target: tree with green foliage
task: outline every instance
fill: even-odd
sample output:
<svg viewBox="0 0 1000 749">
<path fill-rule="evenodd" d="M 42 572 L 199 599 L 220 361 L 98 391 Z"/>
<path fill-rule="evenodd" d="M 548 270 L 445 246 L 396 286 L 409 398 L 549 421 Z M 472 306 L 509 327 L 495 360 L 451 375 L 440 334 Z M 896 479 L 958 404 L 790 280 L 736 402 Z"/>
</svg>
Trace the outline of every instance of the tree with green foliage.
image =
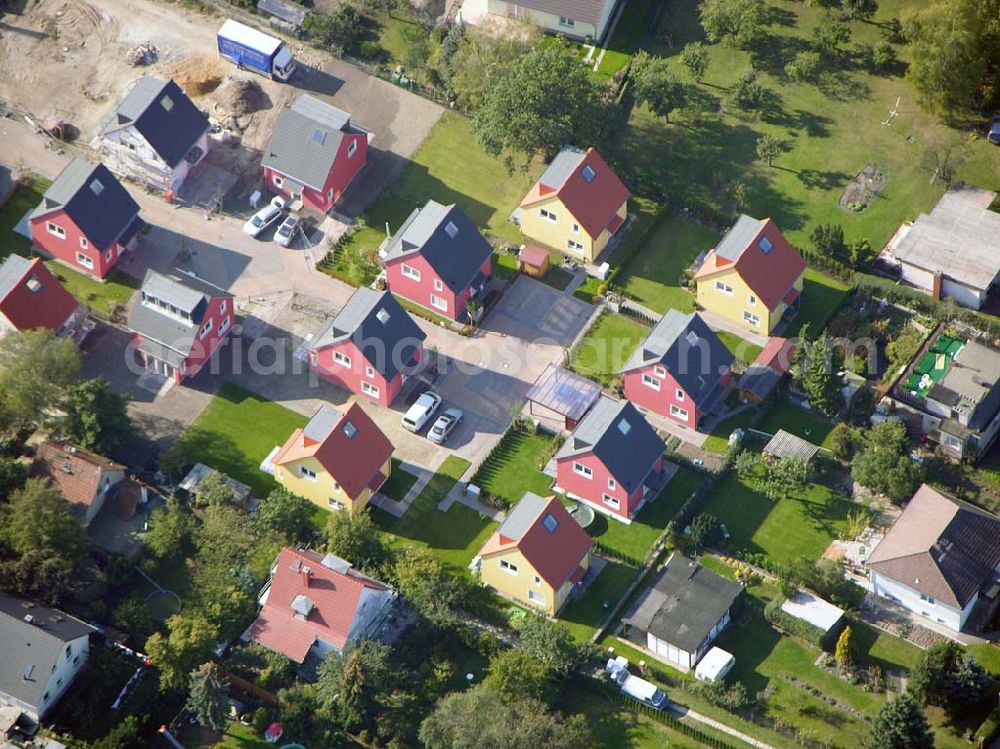
<svg viewBox="0 0 1000 749">
<path fill-rule="evenodd" d="M 784 141 L 774 136 L 765 134 L 758 136 L 756 143 L 756 154 L 759 159 L 767 163 L 768 167 L 773 166 L 773 160 L 783 153 L 786 147 Z"/>
<path fill-rule="evenodd" d="M 470 26 L 466 27 L 448 64 L 449 74 L 448 82 L 459 107 L 466 111 L 475 111 L 491 88 L 497 76 L 511 67 L 541 41 L 541 33 L 539 27 L 528 22 L 519 22 L 514 33 L 498 34 L 488 26 Z M 455 28 L 462 28 L 456 24 Z"/>
<path fill-rule="evenodd" d="M 194 531 L 196 558 L 192 579 L 192 591 L 199 610 L 218 630 L 222 637 L 231 637 L 240 633 L 242 622 L 252 617 L 256 608 L 256 595 L 263 580 L 264 569 L 255 571 L 250 566 L 252 556 L 257 552 L 261 542 L 254 534 L 252 520 L 241 510 L 231 504 L 210 506 L 201 515 L 201 523 Z"/>
<path fill-rule="evenodd" d="M 734 105 L 743 110 L 751 110 L 759 108 L 763 102 L 765 93 L 757 72 L 754 68 L 750 67 L 740 75 L 730 91 L 730 99 Z"/>
<path fill-rule="evenodd" d="M 743 481 L 747 481 L 753 477 L 761 463 L 760 454 L 753 451 L 742 449 L 736 454 L 733 464 L 734 469 L 739 479 Z"/>
<path fill-rule="evenodd" d="M 487 687 L 496 691 L 505 702 L 527 697 L 549 704 L 557 694 L 547 668 L 537 659 L 521 649 L 501 650 L 490 662 L 487 674 L 483 682 Z"/>
<path fill-rule="evenodd" d="M 664 58 L 651 55 L 642 49 L 633 59 L 632 66 L 633 93 L 637 103 L 646 104 L 653 113 L 663 118 L 669 124 L 669 115 L 675 109 L 683 106 L 685 99 L 685 89 L 671 71 L 668 61 Z"/>
<path fill-rule="evenodd" d="M 834 427 L 830 434 L 829 438 L 831 444 L 830 448 L 835 457 L 841 460 L 849 460 L 854 453 L 854 432 L 850 425 L 843 422 L 838 422 Z"/>
<path fill-rule="evenodd" d="M 454 621 L 458 611 L 466 603 L 468 591 L 465 580 L 452 572 L 426 550 L 407 546 L 398 553 L 392 575 L 400 594 L 419 614 L 438 626 L 445 626 Z"/>
<path fill-rule="evenodd" d="M 201 507 L 233 506 L 234 502 L 234 492 L 228 481 L 228 476 L 219 471 L 212 471 L 199 482 L 195 491 L 196 502 Z"/>
<path fill-rule="evenodd" d="M 466 691 L 454 693 L 442 698 L 432 713 L 421 723 L 419 738 L 425 749 L 524 749 L 584 749 L 593 745 L 593 741 L 584 717 L 579 714 L 566 719 L 549 712 L 541 702 L 528 698 L 504 700 L 500 693 L 483 685 Z"/>
<path fill-rule="evenodd" d="M 835 648 L 835 659 L 838 666 L 842 671 L 847 672 L 853 667 L 854 661 L 852 635 L 852 629 L 850 625 L 846 625 L 838 638 Z"/>
<path fill-rule="evenodd" d="M 107 380 L 101 377 L 84 381 L 71 386 L 67 389 L 63 402 L 63 409 L 66 415 L 60 429 L 70 440 L 88 449 L 106 454 L 123 444 L 132 433 L 133 425 L 128 412 L 128 406 L 131 399 L 128 395 L 110 392 Z"/>
<path fill-rule="evenodd" d="M 874 47 L 872 51 L 872 64 L 877 71 L 885 71 L 891 68 L 897 62 L 897 54 L 895 49 L 887 40 L 880 40 Z"/>
<path fill-rule="evenodd" d="M 72 506 L 47 479 L 28 479 L 23 488 L 12 492 L 8 501 L 0 510 L 0 540 L 17 555 L 24 555 L 30 552 L 39 552 L 48 557 L 61 557 L 68 560 L 76 560 L 88 546 L 88 541 L 80 523 L 73 514 Z"/>
<path fill-rule="evenodd" d="M 206 662 L 189 674 L 189 694 L 185 707 L 200 725 L 216 731 L 223 731 L 226 726 L 230 703 L 229 696 L 229 684 L 214 662 Z"/>
<path fill-rule="evenodd" d="M 960 713 L 967 709 L 983 704 L 990 695 L 990 678 L 985 670 L 972 653 L 967 652 L 959 659 L 956 667 L 952 674 L 949 704 L 949 712 Z"/>
<path fill-rule="evenodd" d="M 907 74 L 919 93 L 924 106 L 933 111 L 940 110 L 948 114 L 970 109 L 980 95 L 995 96 L 1000 84 L 1000 0 L 939 0 L 932 3 L 917 4 L 915 9 L 903 18 L 902 31 L 907 41 L 911 59 Z"/>
<path fill-rule="evenodd" d="M 790 457 L 782 457 L 767 464 L 765 473 L 761 486 L 765 494 L 772 499 L 783 499 L 790 496 L 803 493 L 808 485 L 809 477 L 809 466 L 805 461 Z"/>
<path fill-rule="evenodd" d="M 909 439 L 904 425 L 897 421 L 886 421 L 871 428 L 866 434 L 865 446 L 853 457 L 851 464 L 852 476 L 861 485 L 896 502 L 900 502 L 912 496 L 923 480 L 923 472 L 920 466 L 908 457 Z"/>
<path fill-rule="evenodd" d="M 0 455 L 0 501 L 4 500 L 14 491 L 24 486 L 28 475 L 27 465 L 14 457 Z"/>
<path fill-rule="evenodd" d="M 567 143 L 584 143 L 600 146 L 604 141 L 610 127 L 610 109 L 604 100 L 601 88 L 582 66 L 557 45 L 541 45 L 530 50 L 497 72 L 492 84 L 485 92 L 473 120 L 473 127 L 477 140 L 490 155 L 497 157 L 504 156 L 509 169 L 513 169 L 513 153 L 523 155 L 525 167 L 535 157 L 553 158 Z"/>
<path fill-rule="evenodd" d="M 700 548 L 714 546 L 721 540 L 722 534 L 721 523 L 717 517 L 708 513 L 700 513 L 693 518 L 690 527 L 690 531 L 689 538 L 694 545 Z"/>
<path fill-rule="evenodd" d="M 57 409 L 69 387 L 78 380 L 81 364 L 81 357 L 75 344 L 71 339 L 58 337 L 48 329 L 39 328 L 10 334 L 0 338 L 0 411 L 6 419 L 19 424 L 32 425 L 39 422 L 45 412 L 51 412 Z"/>
<path fill-rule="evenodd" d="M 813 38 L 816 45 L 824 54 L 831 55 L 838 53 L 840 45 L 845 44 L 851 39 L 850 25 L 833 14 L 828 13 L 823 22 L 814 27 Z"/>
<path fill-rule="evenodd" d="M 866 749 L 934 749 L 934 738 L 921 707 L 910 691 L 906 691 L 884 703 L 875 716 Z"/>
<path fill-rule="evenodd" d="M 842 8 L 849 14 L 851 18 L 858 20 L 869 20 L 874 16 L 878 9 L 878 0 L 841 0 Z"/>
<path fill-rule="evenodd" d="M 261 502 L 254 519 L 255 528 L 262 535 L 275 534 L 290 540 L 305 539 L 312 529 L 312 518 L 316 510 L 315 505 L 305 498 L 290 492 L 281 486 L 274 490 Z"/>
<path fill-rule="evenodd" d="M 810 406 L 828 416 L 833 415 L 842 405 L 840 369 L 842 365 L 841 354 L 825 331 L 814 341 L 807 340 L 808 328 L 803 326 L 799 345 L 794 355 L 795 375 L 799 384 L 808 395 Z"/>
<path fill-rule="evenodd" d="M 303 23 L 303 30 L 338 56 L 353 51 L 357 45 L 363 31 L 363 17 L 351 2 L 341 2 L 332 13 L 311 12 L 307 14 Z"/>
<path fill-rule="evenodd" d="M 199 664 L 204 663 L 210 658 L 219 638 L 219 633 L 216 627 L 198 612 L 186 611 L 185 613 L 172 616 L 166 620 L 166 634 L 159 632 L 153 634 L 146 640 L 145 651 L 153 665 L 158 670 L 161 690 L 183 689 L 187 686 L 189 675 Z"/>
<path fill-rule="evenodd" d="M 139 736 L 142 725 L 146 721 L 146 716 L 141 717 L 134 715 L 129 715 L 116 725 L 105 735 L 91 744 L 91 749 L 133 749 L 142 743 Z"/>
<path fill-rule="evenodd" d="M 34 550 L 6 559 L 0 553 L 0 589 L 15 590 L 26 596 L 30 596 L 50 605 L 57 606 L 78 593 L 81 586 L 81 576 L 77 568 L 77 561 L 64 555 L 61 551 L 40 551 Z"/>
<path fill-rule="evenodd" d="M 982 667 L 970 653 L 966 653 L 962 647 L 953 641 L 945 640 L 935 644 L 923 651 L 915 667 L 911 670 L 908 685 L 918 699 L 927 704 L 944 708 L 953 714 L 982 703 L 988 694 L 989 679 Z"/>
<path fill-rule="evenodd" d="M 578 644 L 568 629 L 539 615 L 529 614 L 513 623 L 519 636 L 520 646 L 524 652 L 544 665 L 555 675 L 563 678 L 583 666 L 589 654 L 587 649 Z"/>
<path fill-rule="evenodd" d="M 801 82 L 811 80 L 816 77 L 820 70 L 822 63 L 822 58 L 820 54 L 813 50 L 805 50 L 796 54 L 794 58 L 785 65 L 784 72 L 792 81 Z"/>
<path fill-rule="evenodd" d="M 813 228 L 810 234 L 810 240 L 817 252 L 825 257 L 843 262 L 847 260 L 847 247 L 844 237 L 843 227 L 838 224 L 819 224 Z"/>
<path fill-rule="evenodd" d="M 375 576 L 382 574 L 389 556 L 389 552 L 382 540 L 380 534 L 369 513 L 365 512 L 353 513 L 344 511 L 331 513 L 328 517 L 324 529 L 327 541 L 327 550 L 332 553 L 348 561 L 357 568 L 368 574 Z"/>
<path fill-rule="evenodd" d="M 390 657 L 392 648 L 380 642 L 371 640 L 360 640 L 351 645 L 343 654 L 329 654 L 319 666 L 315 688 L 317 700 L 322 707 L 336 715 L 345 727 L 354 728 L 369 726 L 380 708 L 380 697 L 390 692 L 396 680 Z"/>
<path fill-rule="evenodd" d="M 691 42 L 684 47 L 680 55 L 681 62 L 691 77 L 696 82 L 701 81 L 708 67 L 708 51 L 706 46 L 700 42 Z"/>
<path fill-rule="evenodd" d="M 142 538 L 146 547 L 158 558 L 167 558 L 182 553 L 189 542 L 191 537 L 191 525 L 189 516 L 177 500 L 169 500 L 166 506 L 154 509 L 150 517 L 149 529 Z"/>
<path fill-rule="evenodd" d="M 768 10 L 763 0 L 702 0 L 700 7 L 700 20 L 708 39 L 713 42 L 722 42 L 730 46 L 747 49 L 759 41 L 768 18 Z"/>
</svg>

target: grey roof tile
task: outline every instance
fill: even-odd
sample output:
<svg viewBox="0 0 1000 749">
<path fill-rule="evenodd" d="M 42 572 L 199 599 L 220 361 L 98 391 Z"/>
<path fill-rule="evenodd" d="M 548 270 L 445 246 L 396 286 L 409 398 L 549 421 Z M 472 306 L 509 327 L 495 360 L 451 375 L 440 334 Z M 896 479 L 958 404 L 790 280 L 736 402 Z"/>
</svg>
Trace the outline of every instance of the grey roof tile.
<svg viewBox="0 0 1000 749">
<path fill-rule="evenodd" d="M 140 293 L 134 299 L 128 320 L 128 328 L 162 345 L 186 355 L 190 348 L 191 339 L 202 320 L 210 299 L 216 297 L 232 297 L 232 294 L 202 279 L 182 271 L 175 271 L 168 275 L 149 269 L 146 274 Z M 143 302 L 144 295 L 167 302 L 191 317 L 190 323 Z"/>
<path fill-rule="evenodd" d="M 763 221 L 751 217 L 743 213 L 733 227 L 720 242 L 716 249 L 716 255 L 733 262 L 737 260 L 760 231 L 763 225 Z"/>
<path fill-rule="evenodd" d="M 262 158 L 262 166 L 271 168 L 318 191 L 322 189 L 333 166 L 345 133 L 361 132 L 351 126 L 350 114 L 303 93 L 292 105 L 281 112 L 275 125 L 271 138 Z"/>
<path fill-rule="evenodd" d="M 514 541 L 519 541 L 532 526 L 540 513 L 548 505 L 549 500 L 531 492 L 526 492 L 516 505 L 512 508 L 497 530 L 500 535 Z"/>
<path fill-rule="evenodd" d="M 558 190 L 586 156 L 586 151 L 579 148 L 567 146 L 555 157 L 539 178 L 539 183 L 554 190 Z"/>
<path fill-rule="evenodd" d="M 31 261 L 18 255 L 10 254 L 0 265 L 0 300 L 16 286 L 27 271 L 31 263 Z"/>
</svg>

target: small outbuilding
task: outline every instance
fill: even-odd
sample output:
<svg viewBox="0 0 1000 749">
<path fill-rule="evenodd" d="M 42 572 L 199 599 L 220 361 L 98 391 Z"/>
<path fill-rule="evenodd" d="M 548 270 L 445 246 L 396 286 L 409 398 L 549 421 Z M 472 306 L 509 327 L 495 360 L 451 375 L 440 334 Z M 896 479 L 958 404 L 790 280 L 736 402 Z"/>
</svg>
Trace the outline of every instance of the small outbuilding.
<svg viewBox="0 0 1000 749">
<path fill-rule="evenodd" d="M 529 407 L 529 414 L 562 422 L 566 431 L 572 431 L 589 411 L 601 394 L 601 387 L 593 381 L 550 363 L 529 390 L 526 396 Z"/>
<path fill-rule="evenodd" d="M 831 642 L 834 636 L 838 635 L 844 621 L 844 610 L 808 592 L 800 591 L 794 596 L 784 601 L 781 606 L 781 611 L 791 617 L 801 620 L 823 632 L 825 642 Z"/>
<path fill-rule="evenodd" d="M 193 496 L 197 497 L 202 482 L 210 476 L 214 475 L 219 472 L 203 464 L 196 463 L 178 486 Z M 246 507 L 252 491 L 249 486 L 230 477 L 224 475 L 224 482 L 232 491 L 232 499 L 235 504 Z"/>
<path fill-rule="evenodd" d="M 550 259 L 549 252 L 545 249 L 536 245 L 525 245 L 520 248 L 517 266 L 519 271 L 536 278 L 542 278 L 547 272 L 550 265 Z"/>
<path fill-rule="evenodd" d="M 790 369 L 795 348 L 794 344 L 786 338 L 773 336 L 768 342 L 742 376 L 738 385 L 741 400 L 751 403 L 760 404 L 770 395 Z"/>
<path fill-rule="evenodd" d="M 791 458 L 808 463 L 814 458 L 818 451 L 819 447 L 799 437 L 780 428 L 763 449 L 763 453 L 766 458 L 773 459 Z"/>
<path fill-rule="evenodd" d="M 708 651 L 698 664 L 695 670 L 695 680 L 714 682 L 724 679 L 732 669 L 735 664 L 735 656 L 716 646 Z"/>
</svg>

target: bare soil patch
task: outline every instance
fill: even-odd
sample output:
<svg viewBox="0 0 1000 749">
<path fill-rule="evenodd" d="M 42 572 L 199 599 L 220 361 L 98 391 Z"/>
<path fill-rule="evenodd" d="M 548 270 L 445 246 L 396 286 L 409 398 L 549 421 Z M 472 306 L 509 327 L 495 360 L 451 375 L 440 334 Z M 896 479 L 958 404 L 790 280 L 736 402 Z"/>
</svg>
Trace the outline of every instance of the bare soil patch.
<svg viewBox="0 0 1000 749">
<path fill-rule="evenodd" d="M 887 175 L 883 168 L 873 163 L 868 163 L 863 168 L 847 185 L 839 200 L 839 205 L 843 210 L 856 213 L 865 210 L 884 189 L 887 182 Z"/>
</svg>

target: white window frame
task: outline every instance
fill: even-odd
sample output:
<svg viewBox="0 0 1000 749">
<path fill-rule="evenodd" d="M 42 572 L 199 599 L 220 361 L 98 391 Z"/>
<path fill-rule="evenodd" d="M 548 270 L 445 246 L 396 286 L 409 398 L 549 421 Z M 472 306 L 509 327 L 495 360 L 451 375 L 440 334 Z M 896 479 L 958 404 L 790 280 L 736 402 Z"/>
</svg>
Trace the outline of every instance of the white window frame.
<svg viewBox="0 0 1000 749">
<path fill-rule="evenodd" d="M 315 472 L 303 465 L 299 465 L 299 476 L 308 480 L 313 481 L 317 481 L 317 475 Z"/>
<path fill-rule="evenodd" d="M 228 299 L 223 299 L 220 304 L 220 314 L 225 315 L 228 310 Z"/>
<path fill-rule="evenodd" d="M 113 248 L 108 250 L 105 254 L 105 259 L 108 263 L 112 262 L 114 256 L 114 252 Z"/>
<path fill-rule="evenodd" d="M 642 380 L 643 384 L 658 392 L 661 388 L 661 384 L 660 380 L 647 373 L 642 373 Z"/>
<path fill-rule="evenodd" d="M 364 394 L 370 397 L 379 398 L 380 396 L 380 387 L 366 381 L 361 381 L 361 389 Z"/>
<path fill-rule="evenodd" d="M 231 324 L 229 316 L 223 319 L 222 323 L 220 323 L 218 331 L 220 337 L 226 333 L 229 329 Z"/>
<path fill-rule="evenodd" d="M 518 575 L 518 569 L 516 565 L 512 564 L 506 559 L 500 559 L 499 562 L 499 567 L 506 572 L 514 576 Z"/>
<path fill-rule="evenodd" d="M 729 296 L 733 296 L 734 292 L 733 287 L 721 281 L 717 280 L 715 283 L 715 289 L 719 292 L 725 294 Z"/>
<path fill-rule="evenodd" d="M 448 300 L 435 294 L 431 294 L 430 298 L 431 306 L 440 311 L 447 312 L 448 310 Z"/>
<path fill-rule="evenodd" d="M 420 270 L 403 263 L 401 266 L 401 274 L 406 277 L 418 282 L 421 280 L 421 275 Z"/>
<path fill-rule="evenodd" d="M 680 402 L 683 402 L 685 399 L 685 392 L 681 389 L 677 388 L 679 389 L 675 389 L 675 399 Z"/>
<path fill-rule="evenodd" d="M 671 404 L 670 409 L 670 413 L 671 417 L 678 418 L 688 422 L 689 416 L 689 412 L 686 410 L 679 407 L 674 404 Z"/>
<path fill-rule="evenodd" d="M 573 223 L 571 229 L 571 231 L 575 234 L 579 234 L 580 232 L 580 227 L 578 223 Z"/>
<path fill-rule="evenodd" d="M 760 317 L 750 312 L 745 310 L 743 313 L 743 321 L 752 325 L 755 327 L 760 327 Z"/>
<path fill-rule="evenodd" d="M 199 340 L 203 340 L 213 329 L 213 322 L 211 318 L 204 324 L 198 335 Z"/>
<path fill-rule="evenodd" d="M 576 474 L 584 477 L 588 479 L 593 479 L 593 470 L 589 467 L 581 463 L 574 461 L 573 466 L 573 470 Z"/>
<path fill-rule="evenodd" d="M 328 496 L 328 506 L 332 509 L 337 510 L 341 510 L 345 509 L 345 504 L 338 500 Z"/>
<path fill-rule="evenodd" d="M 527 592 L 527 596 L 530 602 L 540 605 L 547 605 L 545 596 L 539 593 L 534 590 L 529 588 Z"/>
<path fill-rule="evenodd" d="M 434 279 L 434 290 L 437 291 L 443 291 L 444 286 L 443 285 L 442 281 L 439 279 Z"/>
<path fill-rule="evenodd" d="M 283 189 L 284 187 L 284 178 L 279 175 L 274 174 L 272 178 L 273 183 L 276 188 Z"/>
<path fill-rule="evenodd" d="M 334 189 L 331 187 L 327 192 L 327 200 L 332 200 L 334 195 Z"/>
<path fill-rule="evenodd" d="M 565 17 L 559 16 L 559 26 L 566 28 L 575 28 L 575 20 L 569 17 Z"/>
<path fill-rule="evenodd" d="M 541 584 L 541 580 L 540 576 L 536 575 L 535 574 L 533 581 L 535 585 L 539 585 Z"/>
<path fill-rule="evenodd" d="M 567 247 L 570 251 L 582 253 L 585 249 L 583 244 L 574 240 L 570 239 L 567 242 Z"/>
<path fill-rule="evenodd" d="M 358 145 L 356 139 L 352 139 L 349 143 L 347 150 L 347 157 L 352 158 L 357 151 Z"/>
<path fill-rule="evenodd" d="M 606 505 L 614 509 L 620 509 L 621 503 L 619 499 L 612 496 L 606 493 L 602 493 L 602 502 Z"/>
<path fill-rule="evenodd" d="M 549 222 L 554 224 L 558 222 L 558 218 L 556 213 L 545 208 L 539 208 L 539 214 L 541 218 Z"/>
<path fill-rule="evenodd" d="M 608 478 L 608 490 L 613 491 L 617 489 L 617 481 L 613 478 Z"/>
<path fill-rule="evenodd" d="M 89 243 L 86 237 L 81 236 L 79 242 L 80 240 L 80 247 L 83 249 L 88 249 L 89 247 Z"/>
<path fill-rule="evenodd" d="M 369 365 L 366 365 L 365 370 L 365 376 L 369 378 L 374 378 L 375 374 L 375 371 L 373 367 Z"/>
<path fill-rule="evenodd" d="M 348 368 L 352 368 L 352 362 L 351 357 L 348 356 L 339 351 L 333 351 L 333 361 L 341 366 Z"/>
<path fill-rule="evenodd" d="M 46 222 L 46 228 L 49 233 L 61 239 L 66 239 L 66 233 L 64 228 L 58 225 L 51 222 Z"/>
<path fill-rule="evenodd" d="M 654 365 L 653 372 L 655 376 L 662 378 L 666 376 L 666 368 L 661 365 Z"/>
<path fill-rule="evenodd" d="M 748 304 L 751 306 L 756 306 L 757 300 L 756 296 L 752 294 L 748 295 Z"/>
<path fill-rule="evenodd" d="M 83 253 L 77 252 L 76 255 L 76 262 L 80 265 L 89 269 L 93 269 L 94 265 L 94 261 L 91 257 Z"/>
</svg>

